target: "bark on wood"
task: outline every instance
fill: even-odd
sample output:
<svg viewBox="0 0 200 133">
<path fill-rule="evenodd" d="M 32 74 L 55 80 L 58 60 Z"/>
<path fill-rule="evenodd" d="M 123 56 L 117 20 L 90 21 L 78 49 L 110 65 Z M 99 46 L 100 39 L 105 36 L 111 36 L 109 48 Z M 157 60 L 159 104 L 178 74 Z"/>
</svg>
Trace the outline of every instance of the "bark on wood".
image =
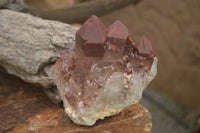
<svg viewBox="0 0 200 133">
<path fill-rule="evenodd" d="M 46 19 L 57 20 L 68 23 L 76 23 L 80 22 L 81 23 L 85 21 L 86 19 L 92 15 L 95 15 L 100 16 L 111 11 L 120 9 L 131 4 L 137 4 L 137 3 L 142 0 L 90 0 L 92 1 L 80 3 L 68 8 L 56 9 L 49 10 L 35 9 L 30 9 L 30 12 L 33 14 Z"/>
<path fill-rule="evenodd" d="M 24 82 L 18 78 L 14 76 L 8 75 L 0 72 L 0 123 L 0 133 L 33 133 L 37 132 L 42 133 L 64 133 L 68 132 L 73 133 L 104 133 L 108 132 L 113 133 L 150 133 L 152 125 L 151 120 L 151 116 L 147 109 L 137 104 L 130 107 L 126 110 L 116 116 L 109 117 L 103 120 L 98 121 L 94 126 L 90 127 L 80 126 L 76 125 L 68 118 L 63 109 L 63 108 L 58 105 L 53 104 L 42 92 L 40 88 Z"/>
<path fill-rule="evenodd" d="M 64 23 L 53 21 L 43 20 L 39 18 L 29 15 L 21 13 L 14 12 L 9 10 L 0 10 L 0 66 L 7 70 L 8 73 L 13 74 L 28 82 L 33 83 L 38 83 L 45 87 L 50 87 L 53 83 L 50 77 L 51 73 L 49 72 L 51 67 L 60 56 L 60 54 L 66 50 L 72 50 L 74 47 L 74 43 L 76 28 Z"/>
</svg>

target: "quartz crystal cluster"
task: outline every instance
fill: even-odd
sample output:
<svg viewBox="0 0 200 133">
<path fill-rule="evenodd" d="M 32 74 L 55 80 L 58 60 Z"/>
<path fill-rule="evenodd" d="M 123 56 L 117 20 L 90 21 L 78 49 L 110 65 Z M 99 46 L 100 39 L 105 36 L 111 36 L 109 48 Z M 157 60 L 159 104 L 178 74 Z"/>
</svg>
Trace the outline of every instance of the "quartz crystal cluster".
<svg viewBox="0 0 200 133">
<path fill-rule="evenodd" d="M 74 123 L 81 125 L 93 125 L 98 119 L 102 119 L 105 117 L 114 115 L 131 105 L 136 103 L 140 100 L 144 89 L 155 76 L 157 72 L 157 60 L 154 49 L 150 41 L 145 37 L 143 37 L 134 43 L 131 38 L 126 26 L 122 22 L 118 20 L 115 22 L 108 28 L 100 21 L 98 17 L 93 16 L 88 19 L 76 33 L 76 44 L 75 51 L 66 51 L 52 68 L 52 72 L 53 78 L 58 88 L 59 94 L 63 101 L 65 111 Z"/>
</svg>

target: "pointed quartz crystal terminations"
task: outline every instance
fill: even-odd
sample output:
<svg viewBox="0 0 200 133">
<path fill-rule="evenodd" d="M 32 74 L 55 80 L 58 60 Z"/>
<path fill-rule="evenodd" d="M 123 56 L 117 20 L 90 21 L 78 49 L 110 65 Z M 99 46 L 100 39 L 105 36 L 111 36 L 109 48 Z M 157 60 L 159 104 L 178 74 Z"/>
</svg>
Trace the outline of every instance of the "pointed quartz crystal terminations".
<svg viewBox="0 0 200 133">
<path fill-rule="evenodd" d="M 153 47 L 150 41 L 144 36 L 142 38 L 135 43 L 135 49 L 138 53 L 138 54 L 147 58 L 153 58 L 155 56 L 155 52 Z"/>
<path fill-rule="evenodd" d="M 101 57 L 103 56 L 105 51 L 104 50 L 104 45 L 106 41 L 106 28 L 104 24 L 95 16 L 93 14 L 93 16 L 89 18 L 77 32 L 76 35 L 76 45 L 79 45 L 76 47 L 78 47 L 82 48 L 85 55 L 88 56 Z"/>
<path fill-rule="evenodd" d="M 65 111 L 74 123 L 81 125 L 93 125 L 98 120 L 118 113 L 129 106 L 136 103 L 140 100 L 144 89 L 155 76 L 157 72 L 157 60 L 152 44 L 144 36 L 134 44 L 126 27 L 122 22 L 118 21 L 114 23 L 107 29 L 101 21 L 95 16 L 93 16 L 88 19 L 76 33 L 76 45 L 75 52 L 71 51 L 66 51 L 55 64 L 52 69 L 52 74 L 54 81 L 57 86 L 60 97 L 62 98 Z"/>
<path fill-rule="evenodd" d="M 115 46 L 122 51 L 124 51 L 125 47 L 127 42 L 126 42 L 128 38 L 130 35 L 126 27 L 121 21 L 118 20 L 116 21 L 108 28 L 107 37 L 109 43 Z"/>
</svg>

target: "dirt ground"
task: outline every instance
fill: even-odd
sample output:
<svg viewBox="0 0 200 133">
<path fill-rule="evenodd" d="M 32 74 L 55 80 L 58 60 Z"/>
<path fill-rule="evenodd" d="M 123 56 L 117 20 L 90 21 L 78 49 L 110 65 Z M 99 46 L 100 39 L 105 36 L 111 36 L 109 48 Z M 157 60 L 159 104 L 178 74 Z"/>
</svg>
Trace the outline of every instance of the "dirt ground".
<svg viewBox="0 0 200 133">
<path fill-rule="evenodd" d="M 157 76 L 150 85 L 151 88 L 165 93 L 169 93 L 172 97 L 180 103 L 187 106 L 191 107 L 195 109 L 200 109 L 200 1 L 198 0 L 144 0 L 136 6 L 131 5 L 123 9 L 113 12 L 101 17 L 102 21 L 108 26 L 116 20 L 118 19 L 125 23 L 131 33 L 134 40 L 136 40 L 143 35 L 147 36 L 152 42 L 156 50 L 156 53 L 159 59 L 158 72 Z"/>
</svg>

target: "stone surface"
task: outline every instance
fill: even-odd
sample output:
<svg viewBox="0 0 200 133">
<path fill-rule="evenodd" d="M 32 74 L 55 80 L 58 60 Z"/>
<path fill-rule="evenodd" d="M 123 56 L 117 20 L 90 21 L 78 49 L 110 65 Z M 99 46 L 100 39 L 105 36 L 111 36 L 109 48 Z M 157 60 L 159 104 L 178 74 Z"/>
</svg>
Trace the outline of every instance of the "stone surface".
<svg viewBox="0 0 200 133">
<path fill-rule="evenodd" d="M 151 116 L 147 109 L 137 104 L 130 107 L 126 110 L 119 114 L 115 116 L 107 118 L 102 121 L 98 121 L 95 125 L 91 127 L 81 126 L 75 125 L 66 115 L 62 107 L 54 104 L 42 93 L 41 88 L 27 83 L 14 76 L 10 75 L 0 72 L 0 133 L 29 133 L 27 132 L 35 133 L 37 132 L 42 133 L 48 133 L 46 132 L 55 133 L 64 133 L 68 132 L 73 133 L 103 133 L 108 132 L 113 133 L 120 132 L 133 133 L 131 132 L 142 133 L 151 133 Z"/>
<path fill-rule="evenodd" d="M 107 30 L 102 23 L 95 15 L 88 19 L 76 34 L 76 52 L 68 51 L 64 54 L 61 57 L 52 68 L 52 75 L 57 86 L 59 94 L 64 103 L 65 111 L 74 123 L 81 125 L 92 125 L 99 119 L 104 119 L 105 117 L 114 115 L 131 105 L 137 103 L 141 97 L 144 89 L 155 76 L 157 72 L 157 58 L 153 56 L 152 58 L 146 58 L 143 53 L 148 53 L 150 49 L 146 48 L 142 49 L 142 52 L 134 53 L 132 49 L 137 49 L 141 50 L 141 44 L 143 48 L 143 43 L 138 43 L 137 48 L 132 42 L 130 36 L 125 26 L 119 21 L 117 21 Z M 91 50 L 92 51 L 98 52 L 98 48 L 96 45 L 102 44 L 105 52 L 99 57 L 94 54 L 88 55 L 88 51 L 84 53 L 84 45 L 91 41 L 91 45 L 94 45 Z M 152 47 L 151 42 L 144 45 L 147 46 Z M 105 31 L 107 31 L 106 39 L 105 36 Z M 117 34 L 113 33 L 116 29 Z M 91 29 L 94 25 L 98 25 Z"/>
</svg>

